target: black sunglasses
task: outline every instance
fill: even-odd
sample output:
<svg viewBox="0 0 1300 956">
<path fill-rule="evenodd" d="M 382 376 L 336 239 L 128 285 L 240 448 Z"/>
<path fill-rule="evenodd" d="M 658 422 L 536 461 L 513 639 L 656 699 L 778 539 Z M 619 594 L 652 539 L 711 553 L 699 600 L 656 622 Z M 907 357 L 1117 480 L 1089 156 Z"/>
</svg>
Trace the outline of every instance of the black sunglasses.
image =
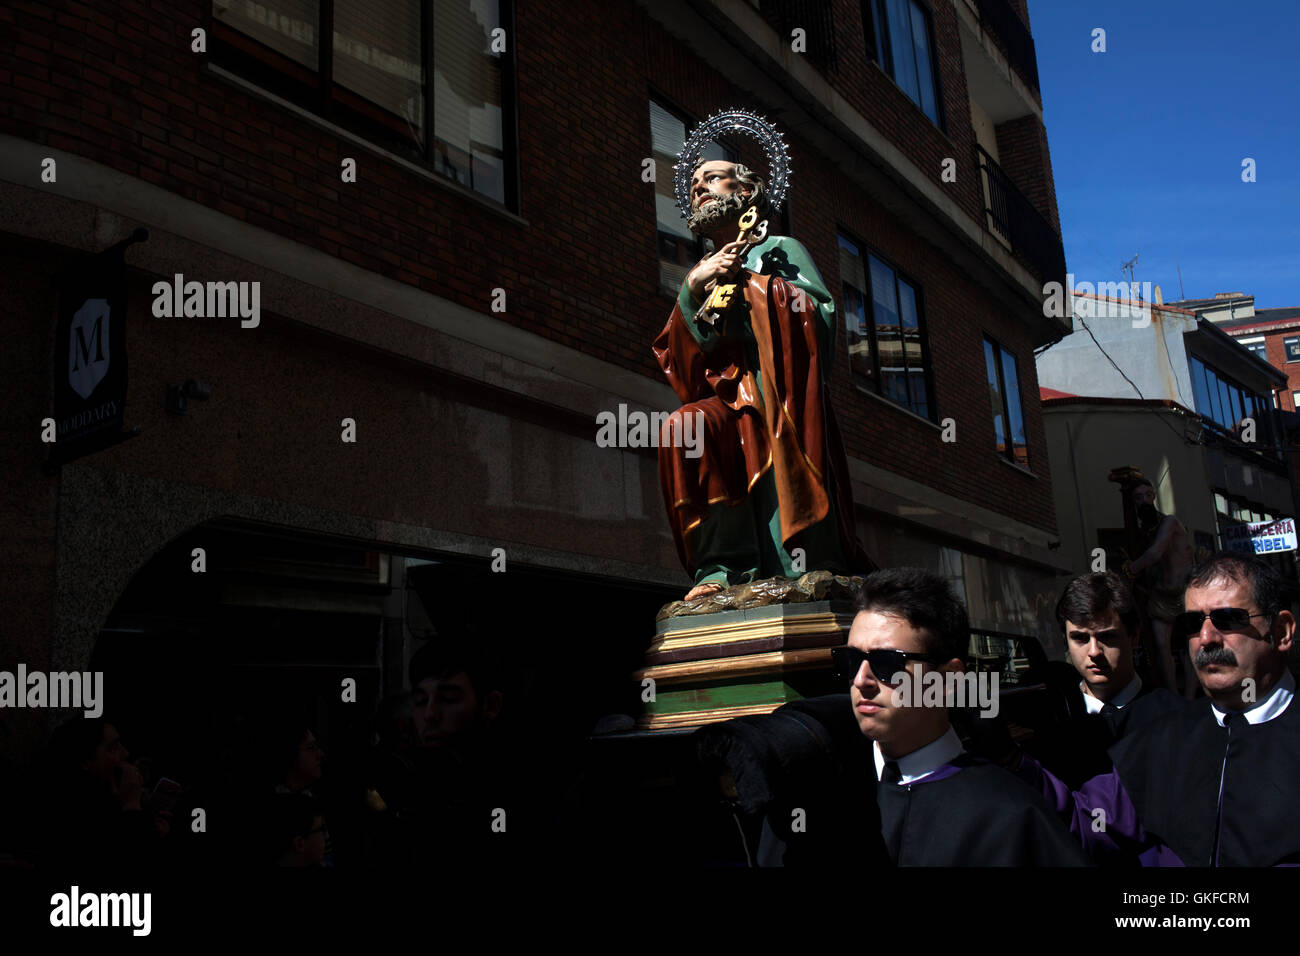
<svg viewBox="0 0 1300 956">
<path fill-rule="evenodd" d="M 1200 632 L 1207 616 L 1216 630 L 1223 632 L 1246 631 L 1252 618 L 1270 616 L 1262 613 L 1252 614 L 1246 609 L 1233 607 L 1214 608 L 1207 613 L 1200 611 L 1190 611 L 1179 614 L 1173 619 L 1172 636 L 1179 639 L 1187 639 Z"/>
<path fill-rule="evenodd" d="M 905 670 L 907 660 L 939 661 L 936 655 L 905 652 L 891 649 L 878 649 L 865 652 L 853 646 L 832 647 L 831 654 L 835 677 L 852 681 L 858 673 L 864 660 L 869 663 L 872 675 L 879 683 L 892 684 L 894 675 Z"/>
</svg>

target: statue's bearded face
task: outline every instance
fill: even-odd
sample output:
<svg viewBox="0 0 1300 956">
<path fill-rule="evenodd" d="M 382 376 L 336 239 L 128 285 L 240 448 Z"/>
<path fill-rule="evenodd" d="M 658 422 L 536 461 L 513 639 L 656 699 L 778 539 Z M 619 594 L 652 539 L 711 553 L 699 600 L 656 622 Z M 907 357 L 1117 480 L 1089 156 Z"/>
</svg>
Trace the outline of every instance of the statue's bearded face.
<svg viewBox="0 0 1300 956">
<path fill-rule="evenodd" d="M 695 234 L 709 235 L 730 224 L 737 221 L 749 202 L 752 192 L 737 176 L 735 164 L 725 161 L 711 161 L 703 164 L 696 170 L 692 179 L 691 192 L 692 215 L 687 219 L 687 227 Z"/>
<path fill-rule="evenodd" d="M 1153 528 L 1159 525 L 1161 517 L 1155 503 L 1155 491 L 1150 484 L 1136 486 L 1131 493 L 1134 506 L 1140 523 L 1143 528 Z"/>
</svg>

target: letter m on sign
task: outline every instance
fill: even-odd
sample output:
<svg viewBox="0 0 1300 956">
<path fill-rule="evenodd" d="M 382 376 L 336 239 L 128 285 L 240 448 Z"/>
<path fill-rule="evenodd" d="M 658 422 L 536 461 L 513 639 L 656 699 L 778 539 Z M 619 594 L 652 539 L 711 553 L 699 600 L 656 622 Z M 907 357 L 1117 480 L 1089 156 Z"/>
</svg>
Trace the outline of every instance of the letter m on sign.
<svg viewBox="0 0 1300 956">
<path fill-rule="evenodd" d="M 69 368 L 69 385 L 83 399 L 88 398 L 105 375 L 109 366 L 109 336 L 110 308 L 107 299 L 87 299 L 72 317 L 69 338 L 70 349 Z"/>
</svg>

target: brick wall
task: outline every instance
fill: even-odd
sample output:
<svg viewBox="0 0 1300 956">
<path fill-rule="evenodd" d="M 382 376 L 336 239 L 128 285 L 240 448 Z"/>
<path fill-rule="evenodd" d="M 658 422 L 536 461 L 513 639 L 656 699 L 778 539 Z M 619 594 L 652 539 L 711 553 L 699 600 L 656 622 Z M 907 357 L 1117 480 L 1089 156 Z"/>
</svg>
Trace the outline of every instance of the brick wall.
<svg viewBox="0 0 1300 956">
<path fill-rule="evenodd" d="M 819 191 L 803 198 L 795 210 L 794 233 L 808 247 L 841 306 L 836 231 L 842 229 L 880 254 L 920 287 L 933 370 L 934 400 L 939 418 L 955 419 L 957 442 L 944 443 L 939 432 L 889 405 L 863 395 L 852 385 L 844 331 L 840 331 L 831 388 L 848 453 L 954 495 L 1041 526 L 1054 523 L 1044 431 L 1028 332 L 942 254 L 871 202 L 855 195 Z M 1028 434 L 1031 468 L 1041 481 L 1002 466 L 995 459 L 991 404 L 984 369 L 982 336 L 987 333 L 1016 354 Z M 805 158 L 810 176 L 820 182 L 833 175 L 831 168 L 816 157 Z"/>
<path fill-rule="evenodd" d="M 751 99 L 660 29 L 635 3 L 571 0 L 560 18 L 544 3 L 519 3 L 512 45 L 517 66 L 522 225 L 210 74 L 190 47 L 190 30 L 204 19 L 202 0 L 25 0 L 0 7 L 0 81 L 6 89 L 0 131 L 81 155 L 389 278 L 403 281 L 630 370 L 657 377 L 649 346 L 671 307 L 659 292 L 652 187 L 640 181 L 641 160 L 651 155 L 647 100 L 655 89 L 698 116 Z M 834 396 L 850 454 L 1042 528 L 1053 524 L 1046 450 L 1030 345 L 1025 330 L 942 255 L 867 199 L 851 191 L 836 170 L 787 130 L 796 169 L 792 232 L 808 245 L 833 291 L 839 292 L 835 232 L 842 225 L 917 281 L 923 294 L 939 416 L 957 419 L 957 443 L 943 444 L 937 431 L 851 388 L 842 333 L 834 369 Z M 975 175 L 941 184 L 941 160 L 953 155 L 961 171 L 971 161 L 973 141 L 955 9 L 936 3 L 933 21 L 947 132 L 941 131 L 866 57 L 857 0 L 835 0 L 839 65 L 832 84 L 978 222 L 983 207 Z M 980 337 L 986 330 L 1018 355 L 1034 479 L 1004 467 L 996 459 Z M 1047 162 L 1045 137 L 1038 152 L 1019 147 L 1012 130 L 1012 150 L 1027 157 L 1012 174 L 1055 213 L 1049 168 L 1034 169 L 1033 155 Z M 358 160 L 358 183 L 340 183 L 340 159 Z M 493 288 L 506 290 L 507 312 L 490 312 Z"/>
<path fill-rule="evenodd" d="M 1284 343 L 1285 338 L 1300 336 L 1300 329 L 1293 328 L 1273 333 L 1267 333 L 1265 339 L 1266 357 L 1269 364 L 1286 373 L 1288 379 L 1285 393 L 1280 400 L 1280 408 L 1287 411 L 1297 411 L 1293 397 L 1293 392 L 1300 389 L 1300 362 L 1288 363 Z"/>
<path fill-rule="evenodd" d="M 926 177 L 951 195 L 959 207 L 979 223 L 983 222 L 982 195 L 976 177 L 960 175 L 973 161 L 974 138 L 962 59 L 957 12 L 949 2 L 932 4 L 933 41 L 945 129 L 939 129 L 878 64 L 868 57 L 860 3 L 855 0 L 834 0 L 838 68 L 826 77 L 833 87 L 914 163 Z M 958 171 L 957 183 L 942 183 L 943 159 L 956 158 Z"/>
</svg>

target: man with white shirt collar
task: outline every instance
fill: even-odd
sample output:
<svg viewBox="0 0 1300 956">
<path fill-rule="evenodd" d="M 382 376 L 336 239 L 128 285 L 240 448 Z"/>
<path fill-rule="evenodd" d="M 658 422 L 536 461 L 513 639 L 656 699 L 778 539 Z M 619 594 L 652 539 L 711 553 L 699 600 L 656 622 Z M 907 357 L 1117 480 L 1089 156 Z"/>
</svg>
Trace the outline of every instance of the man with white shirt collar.
<svg viewBox="0 0 1300 956">
<path fill-rule="evenodd" d="M 881 831 L 889 858 L 898 865 L 963 866 L 1081 865 L 1085 859 L 1038 795 L 1018 787 L 1008 771 L 966 753 L 949 720 L 947 707 L 896 692 L 904 680 L 917 680 L 925 671 L 962 672 L 970 638 L 967 613 L 944 578 L 916 568 L 901 568 L 875 572 L 865 579 L 846 646 L 831 650 L 838 676 L 852 681 L 850 699 L 861 732 L 873 742 Z"/>
<path fill-rule="evenodd" d="M 1093 776 L 1109 771 L 1111 763 L 1106 751 L 1127 732 L 1182 706 L 1182 700 L 1171 692 L 1143 683 L 1133 664 L 1141 626 L 1137 605 L 1125 579 L 1112 571 L 1078 576 L 1067 585 L 1056 607 L 1056 616 L 1064 634 L 1067 657 L 1080 679 L 1076 693 L 1072 687 L 1066 695 L 1070 716 L 1061 723 L 1039 731 L 1025 749 L 1064 782 L 1074 788 Z"/>
<path fill-rule="evenodd" d="M 1143 685 L 1134 668 L 1134 653 L 1140 629 L 1140 621 L 1130 593 L 1122 578 L 1112 571 L 1076 577 L 1066 588 L 1057 606 L 1056 615 L 1065 635 L 1068 657 L 1081 678 L 1079 688 L 1086 713 L 1101 714 L 1108 703 L 1114 710 L 1120 710 L 1137 697 Z"/>
<path fill-rule="evenodd" d="M 1211 710 L 1221 727 L 1230 715 L 1243 715 L 1249 724 L 1261 724 L 1285 712 L 1295 691 L 1295 679 L 1286 666 L 1286 655 L 1291 646 L 1296 623 L 1285 603 L 1283 582 L 1274 570 L 1256 559 L 1224 554 L 1210 560 L 1191 573 L 1185 598 L 1186 612 L 1175 619 L 1175 633 L 1188 641 L 1188 651 L 1203 688 L 1212 701 Z"/>
<path fill-rule="evenodd" d="M 1300 707 L 1292 706 L 1296 682 L 1285 665 L 1297 623 L 1286 603 L 1284 582 L 1272 568 L 1252 557 L 1221 553 L 1191 571 L 1185 594 L 1185 612 L 1174 619 L 1174 638 L 1186 641 L 1199 680 L 1208 698 L 1131 733 L 1110 751 L 1115 768 L 1072 791 L 1032 761 L 1023 762 L 1020 774 L 1051 800 L 1095 858 L 1136 849 L 1148 865 L 1259 866 L 1300 863 L 1300 828 L 1295 825 L 1295 807 L 1300 804 Z"/>
</svg>

